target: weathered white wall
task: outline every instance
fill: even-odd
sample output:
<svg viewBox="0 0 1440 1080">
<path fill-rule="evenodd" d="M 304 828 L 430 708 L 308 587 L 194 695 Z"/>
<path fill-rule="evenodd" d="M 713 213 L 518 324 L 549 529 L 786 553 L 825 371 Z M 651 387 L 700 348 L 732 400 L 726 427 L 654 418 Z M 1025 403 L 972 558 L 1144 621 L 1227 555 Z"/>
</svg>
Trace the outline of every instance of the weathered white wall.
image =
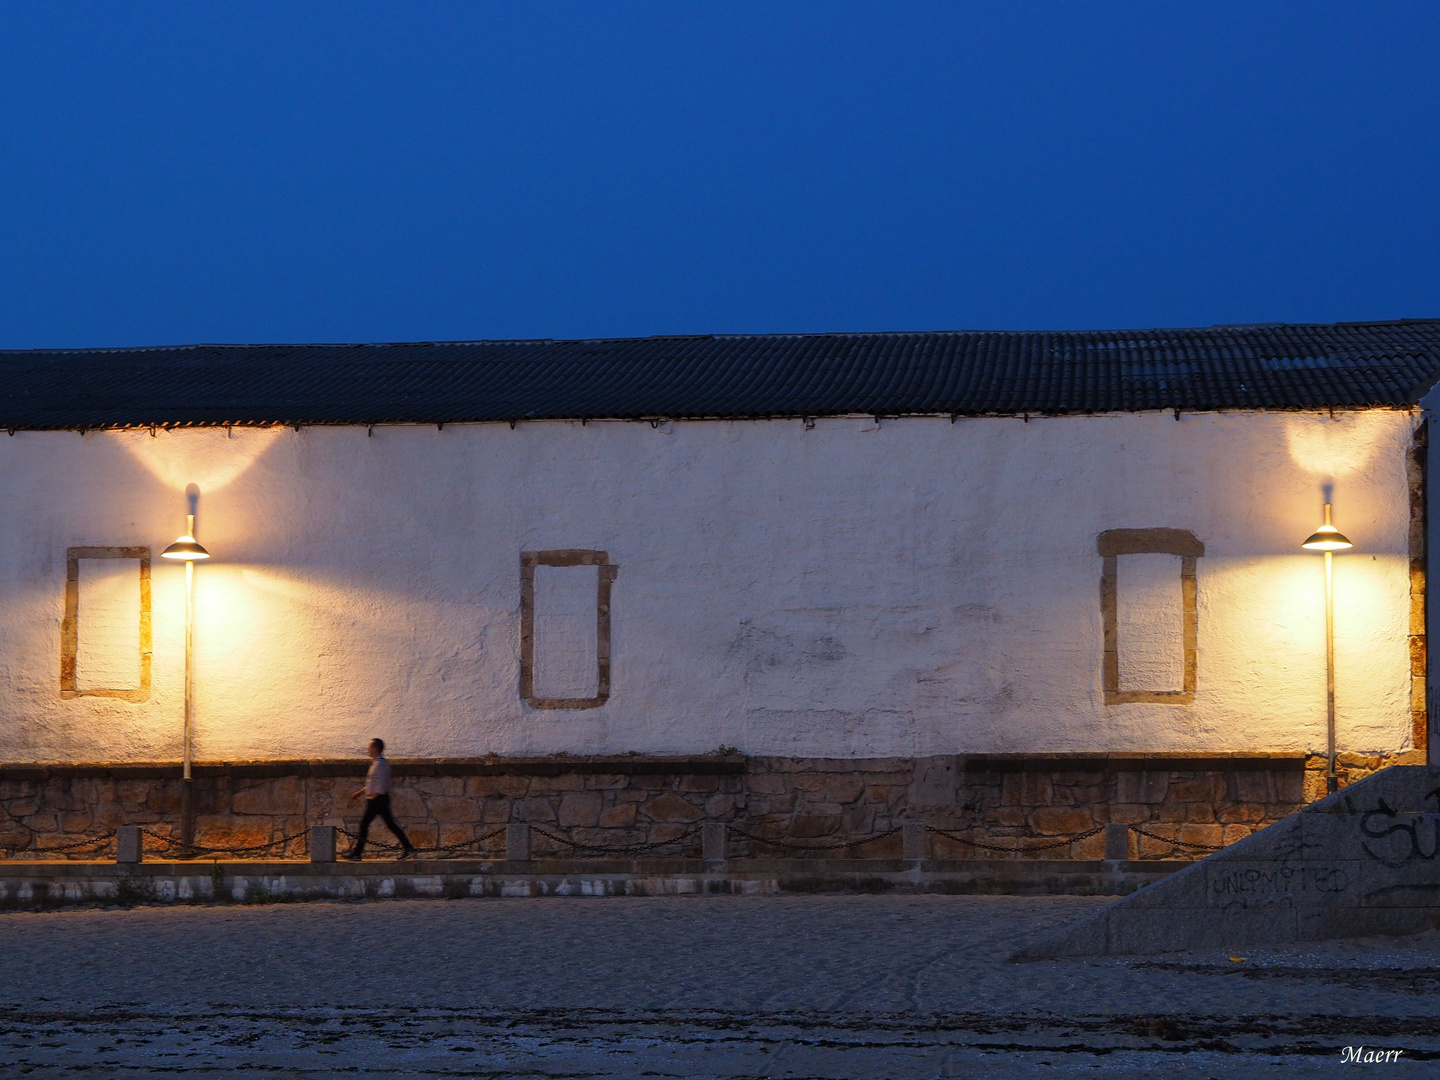
<svg viewBox="0 0 1440 1080">
<path fill-rule="evenodd" d="M 1117 624 L 1118 654 L 1120 658 L 1119 687 L 1120 691 L 1179 691 L 1184 690 L 1182 558 L 1174 554 L 1144 553 L 1117 556 Z"/>
<path fill-rule="evenodd" d="M 141 665 L 139 661 L 142 639 L 140 629 L 141 593 L 141 559 L 94 559 L 89 558 L 78 561 L 78 609 L 86 617 L 80 622 L 76 652 L 76 687 L 81 690 L 132 690 L 141 687 Z"/>
<path fill-rule="evenodd" d="M 1324 744 L 1322 561 L 1297 547 L 1318 522 L 1323 485 L 1333 483 L 1337 522 L 1358 546 L 1337 560 L 1339 730 L 1342 749 L 1395 750 L 1409 745 L 1406 450 L 1416 415 L 1382 411 L 1329 415 L 1129 415 L 1041 419 L 819 420 L 810 431 L 799 422 L 579 423 L 339 429 L 0 435 L 0 760 L 155 760 L 179 755 L 183 569 L 156 558 L 154 566 L 154 691 L 148 703 L 58 696 L 58 655 L 68 545 L 150 545 L 156 553 L 183 529 L 185 484 L 201 487 L 199 537 L 216 556 L 197 570 L 197 757 L 216 759 L 354 754 L 377 733 L 401 756 L 709 750 L 727 744 L 754 753 L 855 756 L 1042 750 L 1322 749 Z M 1199 564 L 1199 677 L 1195 705 L 1103 704 L 1097 533 L 1108 528 L 1192 529 L 1207 545 Z M 612 695 L 603 708 L 532 712 L 518 697 L 520 552 L 556 548 L 604 548 L 615 564 Z M 576 681 L 563 661 L 544 677 Z"/>
</svg>

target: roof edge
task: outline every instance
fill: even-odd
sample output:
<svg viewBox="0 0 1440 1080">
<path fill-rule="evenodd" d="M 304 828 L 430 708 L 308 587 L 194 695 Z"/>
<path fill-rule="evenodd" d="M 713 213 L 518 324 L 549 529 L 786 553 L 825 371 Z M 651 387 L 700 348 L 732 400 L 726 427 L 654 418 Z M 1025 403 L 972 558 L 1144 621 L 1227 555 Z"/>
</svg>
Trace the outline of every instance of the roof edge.
<svg viewBox="0 0 1440 1080">
<path fill-rule="evenodd" d="M 944 336 L 1052 336 L 1167 334 L 1208 334 L 1227 331 L 1240 332 L 1282 328 L 1299 331 L 1395 326 L 1440 326 L 1440 317 L 1300 323 L 1272 322 L 1186 326 L 1074 329 L 961 329 L 672 334 L 581 338 L 522 338 L 432 339 L 408 341 L 330 342 L 199 342 L 165 345 L 0 349 L 0 355 L 58 355 L 162 352 L 207 349 L 312 348 L 343 349 L 478 346 L 483 345 L 535 345 L 618 344 L 644 342 L 722 340 L 772 340 Z"/>
</svg>

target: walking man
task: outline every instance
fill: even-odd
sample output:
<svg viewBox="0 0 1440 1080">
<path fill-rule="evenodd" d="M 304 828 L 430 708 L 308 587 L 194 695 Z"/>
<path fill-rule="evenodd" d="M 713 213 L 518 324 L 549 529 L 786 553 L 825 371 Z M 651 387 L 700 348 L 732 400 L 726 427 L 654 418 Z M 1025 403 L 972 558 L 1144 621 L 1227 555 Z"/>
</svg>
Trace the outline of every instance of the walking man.
<svg viewBox="0 0 1440 1080">
<path fill-rule="evenodd" d="M 369 768 L 365 785 L 352 794 L 351 800 L 365 796 L 365 807 L 359 828 L 358 837 L 353 849 L 345 855 L 346 860 L 358 861 L 362 859 L 369 827 L 375 817 L 379 816 L 404 848 L 398 859 L 408 859 L 414 855 L 414 849 L 403 830 L 395 821 L 390 808 L 391 774 L 390 764 L 384 756 L 384 741 L 375 737 L 369 744 L 368 753 L 372 763 Z"/>
</svg>

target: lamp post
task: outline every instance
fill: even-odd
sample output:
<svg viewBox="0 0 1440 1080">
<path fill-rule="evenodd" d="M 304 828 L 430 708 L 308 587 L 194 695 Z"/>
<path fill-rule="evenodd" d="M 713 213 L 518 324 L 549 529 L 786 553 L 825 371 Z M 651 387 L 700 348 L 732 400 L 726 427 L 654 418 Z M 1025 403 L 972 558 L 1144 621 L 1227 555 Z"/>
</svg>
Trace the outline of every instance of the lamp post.
<svg viewBox="0 0 1440 1080">
<path fill-rule="evenodd" d="M 194 601 L 193 594 L 194 562 L 210 558 L 208 551 L 195 540 L 195 515 L 187 515 L 187 531 L 160 554 L 163 558 L 185 561 L 185 638 L 182 795 L 181 804 L 181 844 L 185 854 L 193 851 L 194 811 L 191 769 L 192 758 L 193 702 L 193 657 Z"/>
<path fill-rule="evenodd" d="M 1338 790 L 1338 778 L 1336 772 L 1336 735 L 1333 574 L 1333 552 L 1353 548 L 1353 544 L 1332 524 L 1332 506 L 1328 501 L 1324 506 L 1324 523 L 1302 545 L 1303 549 L 1324 552 L 1325 590 L 1326 652 L 1327 752 L 1327 792 Z"/>
</svg>

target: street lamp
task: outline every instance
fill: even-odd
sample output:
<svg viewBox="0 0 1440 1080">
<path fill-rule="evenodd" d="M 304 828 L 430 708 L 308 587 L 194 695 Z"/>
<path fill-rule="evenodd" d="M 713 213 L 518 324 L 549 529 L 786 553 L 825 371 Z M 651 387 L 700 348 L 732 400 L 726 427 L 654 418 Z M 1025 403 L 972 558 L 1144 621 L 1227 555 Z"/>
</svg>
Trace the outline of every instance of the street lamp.
<svg viewBox="0 0 1440 1080">
<path fill-rule="evenodd" d="M 1336 772 L 1336 735 L 1333 579 L 1333 553 L 1353 547 L 1352 543 L 1334 526 L 1331 519 L 1332 508 L 1328 501 L 1324 506 L 1324 523 L 1302 545 L 1303 549 L 1324 552 L 1327 686 L 1327 792 L 1338 790 L 1338 780 Z"/>
<path fill-rule="evenodd" d="M 187 531 L 160 554 L 162 558 L 185 561 L 185 643 L 182 802 L 181 809 L 181 846 L 187 854 L 193 849 L 193 827 L 194 821 L 191 770 L 192 756 L 194 599 L 193 594 L 194 562 L 210 558 L 208 551 L 195 540 L 195 515 L 191 514 L 187 516 Z"/>
</svg>

